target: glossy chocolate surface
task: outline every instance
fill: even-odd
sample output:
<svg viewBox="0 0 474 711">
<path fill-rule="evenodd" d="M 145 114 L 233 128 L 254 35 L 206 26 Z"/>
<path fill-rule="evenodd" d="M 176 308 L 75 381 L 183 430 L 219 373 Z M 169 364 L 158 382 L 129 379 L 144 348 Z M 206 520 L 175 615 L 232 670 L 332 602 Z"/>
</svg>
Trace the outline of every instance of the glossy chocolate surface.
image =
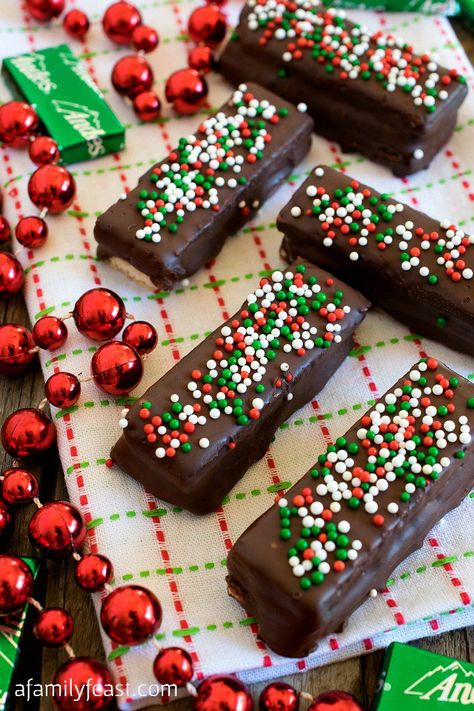
<svg viewBox="0 0 474 711">
<path fill-rule="evenodd" d="M 394 82 L 396 88 L 390 91 L 385 88 L 385 81 L 376 80 L 371 55 L 365 52 L 359 58 L 361 63 L 366 62 L 372 76 L 368 79 L 362 70 L 355 78 L 342 75 L 332 61 L 339 54 L 333 49 L 333 56 L 328 55 L 333 33 L 325 43 L 325 48 L 315 60 L 313 56 L 314 47 L 296 47 L 296 42 L 306 34 L 293 38 L 277 38 L 273 30 L 267 26 L 253 29 L 251 17 L 258 2 L 245 4 L 238 24 L 222 55 L 219 66 L 222 73 L 235 85 L 250 76 L 258 78 L 259 83 L 296 104 L 304 101 L 315 122 L 315 131 L 331 140 L 338 142 L 343 151 L 355 151 L 390 168 L 395 175 L 408 175 L 426 168 L 449 138 L 455 127 L 457 111 L 468 91 L 463 79 L 452 81 L 448 70 L 433 63 L 433 71 L 439 78 L 435 92 L 446 91 L 446 100 L 437 101 L 435 111 L 428 111 L 424 105 L 415 105 L 412 95 Z M 327 10 L 316 0 L 297 0 L 298 12 L 320 14 L 321 24 L 334 28 L 336 17 L 346 18 L 344 11 Z M 369 52 L 377 51 L 379 34 L 361 28 Z M 408 50 L 411 58 L 408 65 L 419 61 L 411 47 L 394 45 L 401 57 Z M 284 59 L 285 51 L 292 42 L 293 50 L 302 54 L 297 58 Z M 347 33 L 360 26 L 342 18 L 341 25 Z M 422 69 L 429 72 L 428 63 Z"/>
<path fill-rule="evenodd" d="M 236 542 L 228 557 L 228 591 L 245 609 L 248 614 L 256 617 L 261 636 L 271 649 L 284 656 L 303 657 L 315 648 L 319 639 L 329 634 L 339 632 L 349 617 L 368 597 L 371 590 L 382 590 L 395 567 L 421 545 L 428 532 L 445 514 L 458 505 L 474 484 L 474 466 L 473 443 L 468 431 L 474 424 L 474 385 L 440 363 L 436 369 L 425 373 L 430 388 L 437 384 L 435 373 L 441 373 L 446 380 L 456 379 L 458 383 L 451 398 L 430 395 L 436 408 L 454 404 L 455 412 L 433 417 L 444 424 L 448 419 L 454 422 L 454 427 L 448 426 L 451 439 L 456 435 L 456 441 L 447 441 L 436 458 L 448 457 L 436 480 L 421 472 L 426 484 L 419 483 L 420 474 L 413 475 L 413 490 L 407 502 L 400 499 L 407 491 L 406 478 L 398 476 L 374 497 L 378 505 L 377 514 L 367 513 L 363 503 L 356 510 L 343 500 L 341 512 L 332 514 L 332 521 L 338 525 L 343 520 L 350 525 L 349 539 L 361 542 L 356 560 L 346 560 L 343 569 L 336 572 L 336 553 L 326 553 L 330 569 L 321 584 L 312 584 L 307 590 L 301 587 L 301 577 L 295 576 L 289 562 L 289 548 L 296 545 L 300 535 L 293 522 L 290 538 L 283 540 L 280 535 L 281 505 L 275 504 L 249 527 Z M 307 488 L 327 512 L 332 501 L 332 494 L 319 495 L 315 490 L 324 480 L 321 471 L 323 465 L 319 463 L 284 495 L 289 507 L 294 506 L 294 498 Z M 368 424 L 363 416 L 344 436 L 345 444 L 336 442 L 337 460 L 344 461 L 338 452 L 347 450 L 349 443 L 359 443 L 359 453 L 349 455 L 353 463 L 348 468 L 352 473 L 358 465 L 366 471 L 368 452 L 357 433 Z M 419 365 L 415 365 L 388 393 L 393 393 L 402 388 Z M 414 426 L 417 432 L 427 409 L 422 405 L 420 415 L 413 408 Z M 427 455 L 432 443 L 424 447 L 424 441 L 415 449 Z M 382 515 L 384 520 L 381 526 L 374 523 L 375 515 Z M 398 511 L 390 514 L 389 507 L 397 503 Z M 386 399 L 387 393 L 378 403 L 394 402 Z M 336 480 L 341 481 L 343 474 L 333 474 Z M 306 539 L 309 543 L 317 539 L 312 535 Z M 319 472 L 316 479 L 312 473 L 313 469 Z"/>
<path fill-rule="evenodd" d="M 138 185 L 124 199 L 120 199 L 98 218 L 94 232 L 98 245 L 98 256 L 103 259 L 120 258 L 151 279 L 152 283 L 160 289 L 171 289 L 175 283 L 190 276 L 218 254 L 227 238 L 252 217 L 264 201 L 304 157 L 310 148 L 312 124 L 310 117 L 279 97 L 255 84 L 248 82 L 247 92 L 260 102 L 265 102 L 276 108 L 277 123 L 262 118 L 262 114 L 257 114 L 256 119 L 260 120 L 271 139 L 264 147 L 258 160 L 249 163 L 249 150 L 243 145 L 235 145 L 233 149 L 234 156 L 243 158 L 240 171 L 234 174 L 231 165 L 225 172 L 219 169 L 215 170 L 215 188 L 218 177 L 235 178 L 236 186 L 232 188 L 227 183 L 218 189 L 219 203 L 217 210 L 198 207 L 191 213 L 184 204 L 182 224 L 173 223 L 173 233 L 167 228 L 160 230 L 160 243 L 137 238 L 137 232 L 145 226 L 145 219 L 137 208 L 144 192 L 154 191 L 154 184 L 150 179 L 156 169 L 176 164 L 176 154 L 172 155 L 146 172 L 139 180 Z M 229 101 L 218 110 L 225 118 L 236 114 L 240 109 Z M 198 130 L 195 137 L 201 140 L 206 137 Z M 168 221 L 172 221 L 173 213 L 164 215 Z M 204 167 L 201 171 L 204 175 L 208 169 Z"/>
<path fill-rule="evenodd" d="M 352 245 L 351 240 L 360 238 L 360 231 L 341 235 L 340 228 L 320 222 L 319 215 L 306 213 L 312 210 L 314 198 L 308 195 L 308 191 L 324 187 L 332 203 L 335 191 L 349 189 L 354 179 L 326 166 L 319 166 L 299 188 L 279 214 L 277 224 L 284 237 L 281 249 L 282 256 L 290 261 L 297 255 L 329 270 L 366 293 L 370 300 L 422 335 L 438 340 L 458 350 L 474 355 L 474 258 L 473 238 L 463 234 L 460 246 L 464 253 L 453 252 L 454 278 L 445 260 L 449 244 L 457 230 L 448 220 L 440 222 L 417 210 L 380 194 L 372 188 L 356 181 L 357 187 L 351 192 L 359 193 L 369 190 L 371 196 L 364 199 L 363 206 L 371 208 L 376 215 L 378 205 L 398 206 L 388 222 L 382 215 L 374 230 L 367 235 L 367 246 Z M 402 260 L 411 255 L 411 250 L 417 250 L 419 263 L 408 270 L 402 268 Z M 392 230 L 391 241 L 380 248 L 377 235 L 385 233 L 387 229 Z M 397 230 L 408 224 L 411 237 L 407 240 L 405 234 L 398 235 Z M 330 230 L 336 233 L 329 247 L 324 244 Z M 377 197 L 378 202 L 372 209 L 368 201 Z M 427 269 L 430 276 L 421 276 L 420 269 Z M 355 222 L 363 224 L 360 217 Z M 431 285 L 430 278 L 437 281 Z M 455 244 L 452 249 L 460 250 Z"/>
<path fill-rule="evenodd" d="M 273 312 L 258 289 L 250 295 L 240 310 L 179 362 L 144 394 L 125 416 L 123 434 L 112 449 L 111 458 L 121 469 L 143 483 L 149 491 L 159 498 L 198 514 L 204 514 L 215 510 L 229 491 L 252 464 L 263 456 L 279 426 L 323 388 L 352 348 L 354 331 L 363 319 L 369 306 L 368 301 L 356 291 L 317 267 L 299 259 L 286 273 L 298 274 L 297 269 L 304 269 L 304 284 L 314 283 L 311 289 L 321 289 L 331 313 L 310 298 L 313 307 L 299 306 L 286 311 L 284 326 L 290 333 L 291 341 L 281 334 L 269 347 L 256 343 L 253 357 L 249 343 L 245 351 L 248 365 L 240 365 L 234 373 L 238 386 L 220 364 L 220 358 L 231 358 L 235 351 L 233 344 L 239 328 L 249 328 L 252 304 L 267 303 L 268 310 L 258 319 L 270 319 Z M 192 448 L 187 453 L 176 439 L 189 425 L 176 414 L 174 423 L 166 430 L 159 430 L 162 421 L 152 419 L 158 415 L 164 422 L 164 411 L 187 413 L 174 403 L 196 405 L 207 420 L 191 429 L 187 442 Z M 210 412 L 221 396 L 220 376 L 224 376 L 235 394 L 226 403 L 232 405 L 237 397 L 241 400 L 239 411 L 221 411 L 215 420 Z M 319 341 L 310 349 L 306 340 L 295 340 L 297 319 L 301 319 L 301 327 Z M 246 378 L 244 371 L 252 373 L 252 358 L 262 366 L 260 379 Z M 279 292 L 274 305 L 280 310 L 285 302 L 279 299 L 284 292 Z M 261 288 L 280 273 L 276 272 L 259 283 Z M 178 425 L 171 441 L 162 435 Z M 257 330 L 262 339 L 265 327 L 262 323 Z M 211 397 L 205 400 L 206 387 Z M 326 339 L 325 347 L 317 344 Z M 241 391 L 247 381 L 246 392 Z M 216 346 L 221 352 L 216 357 Z"/>
</svg>

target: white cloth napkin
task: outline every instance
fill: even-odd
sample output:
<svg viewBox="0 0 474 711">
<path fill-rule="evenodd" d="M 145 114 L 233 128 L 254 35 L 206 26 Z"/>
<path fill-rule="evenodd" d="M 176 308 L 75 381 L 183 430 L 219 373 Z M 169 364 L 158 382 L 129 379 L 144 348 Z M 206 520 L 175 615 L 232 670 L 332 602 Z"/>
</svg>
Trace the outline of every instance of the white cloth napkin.
<svg viewBox="0 0 474 711">
<path fill-rule="evenodd" d="M 330 440 L 342 434 L 424 352 L 436 355 L 462 374 L 474 378 L 474 360 L 425 339 L 414 338 L 404 326 L 374 308 L 357 333 L 358 354 L 348 358 L 321 394 L 282 427 L 266 456 L 243 477 L 219 512 L 201 519 L 156 500 L 127 475 L 104 466 L 111 447 L 120 434 L 118 419 L 123 406 L 97 390 L 93 383 L 85 384 L 77 412 L 56 418 L 59 449 L 71 500 L 80 508 L 89 525 L 88 545 L 112 558 L 116 585 L 131 581 L 149 586 L 158 596 L 165 610 L 161 634 L 164 645 L 182 645 L 194 655 L 196 675 L 201 678 L 215 672 L 236 672 L 250 682 L 314 667 L 386 645 L 393 640 L 407 640 L 471 624 L 474 619 L 474 553 L 472 537 L 473 495 L 438 525 L 419 550 L 400 566 L 386 592 L 357 610 L 343 633 L 322 641 L 317 651 L 302 662 L 274 656 L 257 638 L 255 627 L 225 590 L 225 555 L 240 533 L 271 504 L 280 482 L 296 482 Z M 474 218 L 474 124 L 473 71 L 446 19 L 406 14 L 352 13 L 373 27 L 400 33 L 422 50 L 437 51 L 443 64 L 455 67 L 467 76 L 471 92 L 460 113 L 456 133 L 428 170 L 403 181 L 356 154 L 342 156 L 337 145 L 315 137 L 310 157 L 264 207 L 255 221 L 229 240 L 214 264 L 200 271 L 187 286 L 169 295 L 151 293 L 95 259 L 94 217 L 116 200 L 122 190 L 133 187 L 139 175 L 193 129 L 199 118 L 175 118 L 166 108 L 162 125 L 139 125 L 129 107 L 111 89 L 110 76 L 113 63 L 128 51 L 114 46 L 103 36 L 98 20 L 108 0 L 83 0 L 78 4 L 95 20 L 85 44 L 70 42 L 75 52 L 80 53 L 118 115 L 128 126 L 126 151 L 74 167 L 78 187 L 77 198 L 68 215 L 48 218 L 50 238 L 39 252 L 23 252 L 20 257 L 28 272 L 25 293 L 31 320 L 45 313 L 65 314 L 84 291 L 96 285 L 106 285 L 126 298 L 127 310 L 157 326 L 161 343 L 146 363 L 146 375 L 135 395 L 139 395 L 240 304 L 263 270 L 281 264 L 278 255 L 280 236 L 275 228 L 276 214 L 315 162 L 327 162 L 439 218 L 449 216 L 469 232 Z M 187 45 L 182 36 L 194 1 L 160 0 L 142 4 L 143 20 L 159 29 L 161 47 L 149 57 L 161 95 L 169 72 L 186 64 Z M 17 3 L 0 0 L 0 54 L 6 56 L 63 42 L 66 38 L 60 25 L 38 26 L 27 18 Z M 153 682 L 152 662 L 156 652 L 153 642 L 131 650 L 115 650 L 104 636 L 105 648 L 116 679 L 130 685 L 119 701 L 122 709 L 147 706 L 146 685 Z M 27 181 L 32 165 L 25 153 L 1 148 L 0 172 L 6 196 L 6 215 L 14 224 L 20 215 L 37 214 L 27 196 Z M 45 378 L 57 369 L 87 374 L 94 344 L 79 335 L 69 320 L 70 337 L 60 354 L 41 356 Z M 210 77 L 210 104 L 219 107 L 231 88 L 217 76 Z M 234 22 L 241 4 L 233 0 L 225 7 Z M 2 86 L 1 95 L 5 101 L 9 92 Z"/>
</svg>

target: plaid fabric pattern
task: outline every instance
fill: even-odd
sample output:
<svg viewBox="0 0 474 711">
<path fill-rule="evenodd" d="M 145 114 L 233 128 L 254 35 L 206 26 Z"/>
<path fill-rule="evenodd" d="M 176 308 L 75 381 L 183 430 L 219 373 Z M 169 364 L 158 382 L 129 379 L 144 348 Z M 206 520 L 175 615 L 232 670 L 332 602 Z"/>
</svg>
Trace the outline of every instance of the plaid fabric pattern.
<svg viewBox="0 0 474 711">
<path fill-rule="evenodd" d="M 394 639 L 407 640 L 471 624 L 474 618 L 474 551 L 470 531 L 474 502 L 473 493 L 435 528 L 422 547 L 396 570 L 382 595 L 368 602 L 351 617 L 344 632 L 322 641 L 317 651 L 304 661 L 286 660 L 271 653 L 258 638 L 255 623 L 225 593 L 226 555 L 239 534 L 271 504 L 276 493 L 298 480 L 325 447 L 352 424 L 420 355 L 433 354 L 473 380 L 474 360 L 412 334 L 399 323 L 374 308 L 358 331 L 356 348 L 321 394 L 284 425 L 264 458 L 247 473 L 216 513 L 200 519 L 155 499 L 118 469 L 104 466 L 110 449 L 120 432 L 117 422 L 124 401 L 114 401 L 86 382 L 79 404 L 71 411 L 54 412 L 60 453 L 70 496 L 87 520 L 89 547 L 111 557 L 115 568 L 115 586 L 131 581 L 149 586 L 161 599 L 165 618 L 158 637 L 165 644 L 181 644 L 192 654 L 198 679 L 215 672 L 237 672 L 249 682 L 306 669 L 384 646 Z M 129 107 L 111 90 L 110 75 L 114 61 L 129 50 L 113 46 L 101 33 L 100 17 L 109 0 L 82 0 L 80 4 L 94 22 L 86 42 L 72 44 L 120 117 L 129 126 L 125 152 L 73 167 L 78 186 L 77 197 L 67 215 L 49 218 L 50 236 L 47 245 L 37 252 L 23 251 L 19 256 L 27 271 L 25 295 L 32 320 L 48 313 L 68 313 L 78 296 L 93 285 L 106 285 L 122 295 L 130 313 L 156 324 L 161 344 L 147 361 L 140 394 L 238 306 L 264 270 L 282 265 L 277 254 L 281 237 L 274 226 L 278 211 L 315 162 L 326 162 L 439 217 L 450 216 L 469 233 L 474 221 L 474 120 L 472 91 L 461 111 L 456 133 L 429 170 L 402 181 L 357 155 L 341 155 L 338 146 L 315 136 L 311 155 L 265 205 L 257 219 L 228 241 L 218 259 L 173 293 L 149 292 L 96 259 L 92 233 L 95 217 L 135 182 L 140 174 L 194 128 L 199 118 L 174 118 L 167 109 L 159 124 L 140 126 Z M 474 87 L 474 74 L 446 19 L 405 14 L 352 13 L 372 26 L 401 34 L 421 49 L 438 52 L 441 61 L 462 71 Z M 160 93 L 170 72 L 186 64 L 186 22 L 194 1 L 158 0 L 139 4 L 146 22 L 158 28 L 162 44 L 150 58 Z M 60 24 L 37 27 L 18 3 L 0 0 L 0 54 L 7 56 L 65 41 Z M 152 663 L 156 651 L 152 642 L 135 649 L 118 648 L 103 639 L 116 680 L 129 683 L 129 695 L 120 699 L 121 708 L 140 708 L 151 701 L 139 696 L 139 685 L 153 682 Z M 14 224 L 20 215 L 36 214 L 27 196 L 27 179 L 33 167 L 25 154 L 2 147 L 0 154 L 1 181 L 6 195 L 6 215 Z M 60 369 L 87 374 L 94 345 L 71 328 L 64 350 L 41 357 L 45 377 Z M 210 77 L 210 104 L 218 107 L 231 90 L 218 76 Z M 232 0 L 227 9 L 234 22 L 241 4 Z M 6 101 L 8 93 L 2 85 L 0 95 Z"/>
</svg>

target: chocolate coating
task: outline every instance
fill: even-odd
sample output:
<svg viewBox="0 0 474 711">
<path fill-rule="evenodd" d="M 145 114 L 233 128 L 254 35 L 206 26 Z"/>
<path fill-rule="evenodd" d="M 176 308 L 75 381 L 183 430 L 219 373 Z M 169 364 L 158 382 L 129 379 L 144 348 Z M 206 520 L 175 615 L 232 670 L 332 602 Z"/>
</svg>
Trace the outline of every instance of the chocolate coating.
<svg viewBox="0 0 474 711">
<path fill-rule="evenodd" d="M 399 501 L 406 481 L 397 477 L 385 491 L 380 491 L 377 497 L 379 512 L 385 516 L 385 523 L 379 528 L 362 506 L 354 510 L 344 504 L 341 513 L 333 516 L 336 523 L 342 519 L 350 523 L 350 536 L 361 541 L 362 546 L 355 561 L 347 561 L 343 572 L 336 572 L 332 567 L 322 583 L 304 590 L 289 564 L 288 549 L 295 544 L 298 536 L 292 527 L 292 538 L 283 541 L 280 536 L 280 507 L 276 503 L 249 527 L 236 542 L 228 557 L 228 591 L 259 624 L 260 635 L 272 650 L 285 656 L 304 657 L 314 649 L 319 639 L 329 634 L 339 632 L 349 616 L 367 599 L 371 589 L 382 590 L 395 567 L 421 545 L 428 532 L 445 514 L 458 505 L 474 484 L 473 443 L 472 437 L 470 443 L 448 442 L 442 453 L 451 460 L 436 480 L 429 481 L 425 488 L 417 488 L 408 502 Z M 472 430 L 474 423 L 474 409 L 467 407 L 467 399 L 474 395 L 474 385 L 457 375 L 443 364 L 439 364 L 439 369 L 447 378 L 456 377 L 460 381 L 450 402 L 456 405 L 456 416 L 466 416 Z M 322 478 L 314 479 L 310 471 L 284 495 L 290 507 L 294 496 L 308 486 L 314 493 Z M 364 426 L 362 417 L 344 436 L 348 443 L 358 441 L 357 431 Z M 352 456 L 356 466 L 366 467 L 367 454 L 361 446 L 359 453 Z M 398 501 L 399 511 L 393 515 L 387 513 L 388 503 Z M 331 495 L 321 496 L 315 493 L 315 500 L 329 506 Z M 408 372 L 390 391 L 403 386 L 408 377 Z M 436 383 L 434 374 L 427 375 L 430 388 Z M 328 562 L 333 563 L 332 554 L 328 554 Z"/>
<path fill-rule="evenodd" d="M 248 16 L 254 10 L 247 4 L 242 11 L 238 25 L 220 60 L 219 69 L 228 80 L 236 84 L 250 76 L 258 77 L 259 83 L 295 104 L 302 101 L 307 104 L 309 113 L 315 121 L 315 131 L 332 141 L 338 142 L 344 152 L 356 151 L 376 162 L 386 165 L 395 175 L 402 176 L 414 173 L 429 166 L 433 158 L 447 141 L 454 130 L 457 112 L 467 93 L 467 85 L 454 82 L 445 87 L 449 95 L 445 101 L 440 102 L 435 113 L 427 113 L 425 107 L 414 105 L 412 96 L 398 88 L 390 94 L 379 80 L 358 78 L 341 78 L 338 71 L 328 71 L 329 59 L 320 63 L 313 58 L 311 50 L 303 49 L 301 58 L 288 62 L 281 60 L 289 39 L 281 41 L 270 35 L 265 44 L 260 44 L 264 29 L 254 30 L 248 27 Z M 309 5 L 322 14 L 328 11 L 313 0 Z M 442 77 L 450 72 L 438 66 L 436 72 Z M 346 20 L 344 24 L 349 32 L 355 24 Z M 370 56 L 364 55 L 360 60 L 370 62 Z M 375 50 L 376 44 L 371 38 L 370 49 Z M 422 151 L 421 158 L 415 156 L 415 151 Z"/>
<path fill-rule="evenodd" d="M 98 257 L 105 259 L 120 257 L 149 278 L 155 286 L 161 289 L 171 289 L 175 283 L 190 276 L 218 254 L 227 238 L 250 219 L 265 200 L 303 158 L 310 148 L 312 125 L 311 118 L 280 98 L 255 84 L 247 83 L 248 89 L 258 100 L 266 100 L 276 107 L 288 112 L 278 123 L 264 122 L 272 140 L 266 145 L 261 158 L 253 163 L 244 161 L 236 178 L 246 178 L 247 182 L 232 189 L 226 185 L 219 189 L 219 211 L 198 208 L 193 212 L 185 211 L 185 219 L 174 234 L 162 229 L 162 240 L 158 243 L 136 238 L 136 231 L 144 226 L 145 221 L 136 207 L 142 189 L 151 190 L 153 186 L 150 177 L 156 167 L 175 161 L 167 159 L 149 170 L 140 178 L 137 187 L 129 193 L 126 199 L 119 200 L 98 218 L 94 232 L 98 245 Z M 236 107 L 227 102 L 220 109 L 226 116 L 236 114 Z M 234 151 L 236 156 L 248 154 L 246 149 L 236 145 Z M 216 175 L 232 176 L 231 171 L 224 172 L 217 170 Z"/>
<path fill-rule="evenodd" d="M 305 214 L 311 208 L 313 200 L 306 192 L 309 186 L 324 186 L 331 198 L 335 190 L 346 188 L 353 179 L 326 166 L 319 166 L 316 170 L 323 170 L 324 174 L 319 176 L 313 171 L 308 179 L 302 184 L 278 215 L 277 226 L 285 235 L 281 248 L 281 256 L 291 262 L 296 254 L 329 270 L 360 289 L 373 302 L 419 333 L 440 341 L 458 350 L 474 355 L 474 278 L 461 278 L 457 283 L 448 276 L 444 265 L 438 264 L 439 253 L 435 252 L 433 244 L 429 249 L 421 249 L 420 263 L 439 279 L 433 286 L 419 274 L 419 267 L 403 272 L 400 259 L 401 251 L 399 244 L 405 238 L 396 234 L 397 227 L 411 221 L 414 226 L 408 248 L 420 248 L 422 241 L 415 233 L 416 227 L 421 226 L 425 235 L 436 232 L 443 238 L 446 232 L 435 219 L 406 205 L 385 224 L 381 218 L 377 226 L 377 233 L 389 227 L 394 231 L 393 243 L 380 250 L 374 232 L 368 236 L 368 244 L 361 248 L 350 245 L 349 240 L 354 234 L 343 235 L 337 230 L 331 246 L 325 247 L 322 241 L 327 235 L 318 216 Z M 472 243 L 462 256 L 466 268 L 474 268 Z M 291 214 L 296 205 L 303 212 L 298 218 Z M 353 262 L 349 255 L 356 249 L 360 257 Z M 388 205 L 396 205 L 398 201 L 388 198 L 382 202 Z M 355 192 L 360 192 L 369 187 L 360 183 Z M 380 198 L 380 193 L 370 187 L 371 195 Z"/>
<path fill-rule="evenodd" d="M 343 292 L 341 308 L 346 305 L 351 309 L 340 322 L 339 340 L 334 340 L 329 347 L 315 347 L 300 355 L 290 347 L 290 352 L 283 352 L 283 336 L 272 360 L 269 356 L 261 382 L 265 389 L 261 393 L 253 383 L 244 394 L 235 393 L 242 401 L 242 411 L 250 413 L 256 395 L 261 401 L 258 419 L 250 419 L 244 424 L 238 424 L 232 414 L 225 414 L 213 420 L 203 399 L 194 400 L 188 386 L 194 372 L 207 373 L 207 365 L 215 356 L 216 342 L 225 327 L 235 328 L 235 321 L 243 318 L 242 311 L 250 307 L 248 302 L 231 318 L 180 361 L 142 396 L 126 414 L 127 425 L 111 452 L 111 458 L 123 470 L 144 484 L 148 491 L 160 498 L 197 514 L 207 514 L 220 506 L 224 497 L 251 465 L 263 456 L 279 426 L 323 388 L 351 349 L 353 343 L 352 334 L 364 317 L 369 306 L 368 301 L 356 291 L 335 278 L 329 287 L 324 285 L 331 275 L 314 266 L 299 260 L 305 270 L 304 279 L 315 278 L 327 293 L 328 304 L 338 290 Z M 208 420 L 188 436 L 193 450 L 184 453 L 179 447 L 174 455 L 157 458 L 156 450 L 161 441 L 148 442 L 144 427 L 157 415 L 162 416 L 178 398 L 181 403 L 199 403 Z M 319 311 L 311 310 L 305 317 L 310 326 L 318 329 L 318 333 L 324 333 L 326 321 Z M 205 381 L 200 377 L 194 381 L 205 393 Z M 208 448 L 202 448 L 199 443 L 202 436 L 208 439 Z M 144 420 L 141 415 L 145 406 L 148 412 Z M 213 398 L 218 398 L 214 388 Z M 291 268 L 295 273 L 296 263 Z"/>
</svg>

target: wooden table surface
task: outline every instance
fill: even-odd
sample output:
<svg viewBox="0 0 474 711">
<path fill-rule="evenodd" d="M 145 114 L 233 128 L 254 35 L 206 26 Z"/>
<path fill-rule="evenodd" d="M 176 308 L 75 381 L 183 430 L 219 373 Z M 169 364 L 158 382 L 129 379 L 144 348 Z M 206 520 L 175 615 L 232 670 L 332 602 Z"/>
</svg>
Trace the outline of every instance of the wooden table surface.
<svg viewBox="0 0 474 711">
<path fill-rule="evenodd" d="M 73 579 L 71 562 L 48 562 L 43 601 L 46 606 L 63 606 L 73 614 L 76 625 L 72 642 L 76 655 L 86 655 L 103 659 L 104 655 L 97 622 L 90 596 L 78 589 Z M 341 689 L 352 693 L 359 698 L 367 711 L 372 701 L 383 653 L 379 651 L 358 658 L 354 658 L 287 678 L 297 689 L 303 689 L 314 695 L 330 689 Z M 0 377 L 0 422 L 4 421 L 8 414 L 18 408 L 37 404 L 44 396 L 42 375 L 38 366 L 34 371 L 15 381 Z M 38 682 L 49 683 L 56 669 L 67 659 L 63 650 L 43 650 L 29 638 L 23 644 L 23 650 L 18 681 L 32 677 Z M 413 642 L 415 646 L 457 658 L 474 662 L 474 628 L 468 628 Z M 62 499 L 67 497 L 60 463 L 56 455 L 51 455 L 37 470 L 41 483 L 41 500 Z M 25 556 L 34 555 L 26 533 L 31 511 L 29 507 L 15 515 L 15 528 L 11 538 L 0 543 L 0 550 Z M 23 301 L 18 298 L 0 306 L 0 323 L 13 322 L 28 324 L 28 318 Z M 469 57 L 474 63 L 474 34 L 469 33 L 458 21 L 453 21 L 453 26 Z M 14 708 L 19 709 L 48 711 L 53 707 L 49 699 L 39 699 L 24 705 L 18 701 Z M 173 703 L 172 711 L 187 711 L 191 706 L 189 698 Z M 11 465 L 11 460 L 2 452 L 2 471 Z M 264 684 L 252 686 L 253 695 L 256 700 Z M 160 708 L 155 705 L 147 708 Z"/>
</svg>

